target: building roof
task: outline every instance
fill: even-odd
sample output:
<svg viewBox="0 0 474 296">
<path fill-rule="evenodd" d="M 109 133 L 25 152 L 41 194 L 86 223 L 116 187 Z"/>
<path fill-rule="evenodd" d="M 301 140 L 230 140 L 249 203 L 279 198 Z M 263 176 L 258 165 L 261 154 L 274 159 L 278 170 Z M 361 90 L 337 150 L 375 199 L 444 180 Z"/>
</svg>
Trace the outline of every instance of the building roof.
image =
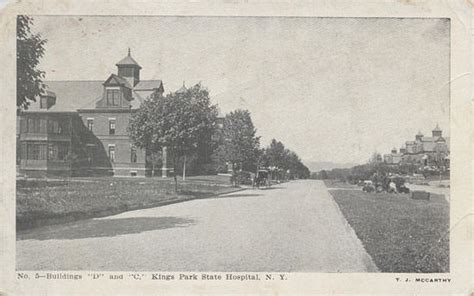
<svg viewBox="0 0 474 296">
<path fill-rule="evenodd" d="M 140 70 L 141 68 L 141 66 L 132 58 L 130 53 L 130 49 L 129 48 L 128 55 L 121 60 L 115 65 L 118 66 L 134 66 L 139 68 Z"/>
<path fill-rule="evenodd" d="M 96 102 L 102 99 L 104 88 L 102 80 L 95 80 L 93 81 L 45 81 L 46 89 L 44 90 L 45 94 L 55 94 L 56 98 L 56 103 L 48 109 L 40 109 L 39 99 L 31 103 L 29 107 L 26 111 L 45 112 L 75 112 L 79 109 L 96 109 Z M 138 108 L 143 101 L 155 91 L 163 87 L 161 80 L 145 80 L 142 84 L 138 83 L 136 87 L 132 89 L 132 97 L 135 99 L 131 101 L 132 109 Z M 127 81 L 121 77 L 114 74 L 111 74 L 114 78 L 129 85 Z"/>
<path fill-rule="evenodd" d="M 442 131 L 439 126 L 438 123 L 435 128 L 434 127 L 433 131 Z"/>
<path fill-rule="evenodd" d="M 420 140 L 423 142 L 434 142 L 440 137 L 424 137 Z"/>
<path fill-rule="evenodd" d="M 45 81 L 46 90 L 55 93 L 57 98 L 55 104 L 48 109 L 40 109 L 39 101 L 37 98 L 36 102 L 32 102 L 27 111 L 52 112 L 74 112 L 88 102 L 102 96 L 103 90 L 103 81 Z"/>
<path fill-rule="evenodd" d="M 411 145 L 415 144 L 415 141 L 406 141 L 406 145 Z"/>
<path fill-rule="evenodd" d="M 133 89 L 137 91 L 154 90 L 156 90 L 162 87 L 162 81 L 160 80 L 142 80 L 138 82 L 138 83 Z"/>
<path fill-rule="evenodd" d="M 420 136 L 423 137 L 423 133 L 422 135 L 421 131 L 419 131 L 416 136 Z"/>
<path fill-rule="evenodd" d="M 46 88 L 41 91 L 41 96 L 52 97 L 54 97 L 55 99 L 56 95 L 53 91 L 52 91 Z"/>
<path fill-rule="evenodd" d="M 115 81 L 116 83 L 124 86 L 128 88 L 132 89 L 132 87 L 127 80 L 115 74 L 111 74 L 108 79 L 104 82 L 104 86 L 106 84 L 110 84 L 111 81 Z"/>
</svg>

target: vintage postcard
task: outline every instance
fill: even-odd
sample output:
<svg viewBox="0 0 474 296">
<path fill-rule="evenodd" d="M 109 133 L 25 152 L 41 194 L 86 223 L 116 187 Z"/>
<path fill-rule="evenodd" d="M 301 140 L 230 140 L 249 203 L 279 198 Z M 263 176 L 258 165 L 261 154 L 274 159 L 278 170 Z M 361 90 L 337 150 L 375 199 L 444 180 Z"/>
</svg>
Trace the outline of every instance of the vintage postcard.
<svg viewBox="0 0 474 296">
<path fill-rule="evenodd" d="M 471 127 L 471 7 L 464 1 L 346 1 L 333 2 L 184 2 L 166 3 L 122 1 L 105 2 L 53 1 L 8 3 L 1 12 L 2 86 L 2 171 L 0 295 L 141 295 L 190 294 L 450 294 L 468 295 L 472 289 L 472 164 Z"/>
</svg>

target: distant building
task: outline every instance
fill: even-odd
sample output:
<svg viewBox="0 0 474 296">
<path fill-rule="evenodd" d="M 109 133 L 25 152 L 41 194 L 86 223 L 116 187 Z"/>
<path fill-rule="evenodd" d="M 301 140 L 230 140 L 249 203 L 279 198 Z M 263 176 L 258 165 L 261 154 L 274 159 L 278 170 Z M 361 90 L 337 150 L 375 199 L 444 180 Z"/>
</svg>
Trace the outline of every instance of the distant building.
<svg viewBox="0 0 474 296">
<path fill-rule="evenodd" d="M 419 131 L 415 136 L 415 140 L 406 141 L 404 147 L 400 148 L 399 153 L 397 153 L 396 148 L 392 149 L 391 154 L 384 154 L 384 161 L 389 164 L 414 164 L 423 166 L 438 165 L 441 163 L 447 167 L 449 167 L 449 153 L 450 155 L 449 137 L 442 137 L 442 131 L 438 125 L 432 130 L 432 137 L 426 137 Z"/>
<path fill-rule="evenodd" d="M 402 159 L 403 154 L 402 153 L 398 153 L 396 148 L 393 148 L 390 154 L 386 154 L 382 157 L 384 157 L 384 162 L 388 164 L 392 164 L 396 165 L 400 163 Z"/>
</svg>

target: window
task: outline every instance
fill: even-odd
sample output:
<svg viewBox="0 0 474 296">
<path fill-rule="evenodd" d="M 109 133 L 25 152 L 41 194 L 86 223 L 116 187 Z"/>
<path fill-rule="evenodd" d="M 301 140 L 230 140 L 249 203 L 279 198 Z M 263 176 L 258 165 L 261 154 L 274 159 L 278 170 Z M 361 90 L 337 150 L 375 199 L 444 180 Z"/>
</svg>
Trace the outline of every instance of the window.
<svg viewBox="0 0 474 296">
<path fill-rule="evenodd" d="M 106 92 L 107 105 L 110 106 L 119 106 L 120 104 L 120 90 L 118 89 L 108 89 Z"/>
<path fill-rule="evenodd" d="M 70 134 L 70 122 L 68 118 L 62 118 L 59 122 L 59 133 L 62 134 Z"/>
<path fill-rule="evenodd" d="M 87 126 L 88 130 L 92 132 L 93 131 L 93 127 L 94 119 L 92 118 L 88 118 L 87 121 Z"/>
<path fill-rule="evenodd" d="M 67 156 L 69 152 L 69 144 L 67 143 L 53 143 L 48 145 L 48 159 L 51 160 L 62 161 L 66 160 Z"/>
<path fill-rule="evenodd" d="M 95 145 L 93 144 L 87 144 L 87 155 L 89 164 L 90 164 L 94 163 L 95 159 Z"/>
<path fill-rule="evenodd" d="M 116 128 L 115 123 L 115 119 L 109 119 L 109 134 L 111 135 L 115 135 L 115 130 Z"/>
<path fill-rule="evenodd" d="M 39 124 L 39 132 L 42 133 L 47 133 L 47 119 L 40 119 Z"/>
<path fill-rule="evenodd" d="M 134 69 L 130 67 L 122 67 L 117 71 L 119 71 L 118 75 L 124 77 L 133 77 L 134 75 Z"/>
<path fill-rule="evenodd" d="M 27 159 L 32 160 L 46 160 L 47 158 L 47 145 L 45 144 L 27 144 L 26 149 L 27 147 Z"/>
<path fill-rule="evenodd" d="M 58 134 L 60 133 L 60 129 L 59 122 L 56 120 L 49 120 L 48 123 L 48 133 Z"/>
<path fill-rule="evenodd" d="M 21 158 L 23 159 L 27 159 L 27 145 L 26 143 L 22 143 L 21 146 Z"/>
<path fill-rule="evenodd" d="M 137 156 L 136 149 L 137 148 L 133 147 L 131 149 L 131 163 L 136 163 L 137 161 Z"/>
<path fill-rule="evenodd" d="M 27 132 L 28 133 L 47 133 L 47 128 L 48 130 L 47 123 L 48 123 L 47 119 L 40 118 L 36 117 L 32 117 L 27 119 L 23 122 L 23 128 L 22 126 L 23 131 Z"/>
<path fill-rule="evenodd" d="M 46 97 L 41 97 L 40 100 L 40 109 L 48 109 L 48 98 Z"/>
<path fill-rule="evenodd" d="M 59 124 L 57 120 L 54 120 L 53 123 L 53 133 L 57 134 L 61 133 L 60 132 Z"/>
<path fill-rule="evenodd" d="M 20 129 L 21 133 L 26 133 L 27 131 L 27 120 L 25 119 L 20 119 Z"/>
<path fill-rule="evenodd" d="M 109 151 L 109 158 L 110 162 L 114 162 L 115 160 L 115 146 L 110 146 L 108 147 Z"/>
<path fill-rule="evenodd" d="M 58 157 L 57 155 L 58 160 L 66 160 L 69 150 L 69 146 L 66 144 L 58 144 Z"/>
<path fill-rule="evenodd" d="M 27 149 L 27 158 L 30 160 L 38 160 L 39 158 L 39 146 L 34 144 L 28 144 Z"/>
<path fill-rule="evenodd" d="M 49 160 L 53 160 L 55 159 L 55 155 L 57 155 L 57 152 L 55 153 L 54 145 L 53 144 L 49 144 L 48 147 L 48 158 Z"/>
<path fill-rule="evenodd" d="M 39 118 L 28 118 L 27 125 L 28 134 L 29 133 L 39 133 L 40 131 L 40 122 Z"/>
</svg>

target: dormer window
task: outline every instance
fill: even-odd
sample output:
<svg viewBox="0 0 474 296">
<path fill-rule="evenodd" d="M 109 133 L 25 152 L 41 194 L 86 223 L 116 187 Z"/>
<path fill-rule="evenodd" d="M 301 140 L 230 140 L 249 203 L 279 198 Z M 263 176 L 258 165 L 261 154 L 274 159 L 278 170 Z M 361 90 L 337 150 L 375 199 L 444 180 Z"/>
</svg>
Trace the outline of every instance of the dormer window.
<svg viewBox="0 0 474 296">
<path fill-rule="evenodd" d="M 107 105 L 110 106 L 120 106 L 120 89 L 116 88 L 118 89 L 107 89 L 106 91 L 106 95 Z"/>
<path fill-rule="evenodd" d="M 48 109 L 48 97 L 44 96 L 43 95 L 40 99 L 40 109 Z"/>
<path fill-rule="evenodd" d="M 48 109 L 55 105 L 56 101 L 56 96 L 54 92 L 47 90 L 43 90 L 41 94 L 40 95 L 40 100 L 39 104 L 40 109 Z"/>
</svg>

